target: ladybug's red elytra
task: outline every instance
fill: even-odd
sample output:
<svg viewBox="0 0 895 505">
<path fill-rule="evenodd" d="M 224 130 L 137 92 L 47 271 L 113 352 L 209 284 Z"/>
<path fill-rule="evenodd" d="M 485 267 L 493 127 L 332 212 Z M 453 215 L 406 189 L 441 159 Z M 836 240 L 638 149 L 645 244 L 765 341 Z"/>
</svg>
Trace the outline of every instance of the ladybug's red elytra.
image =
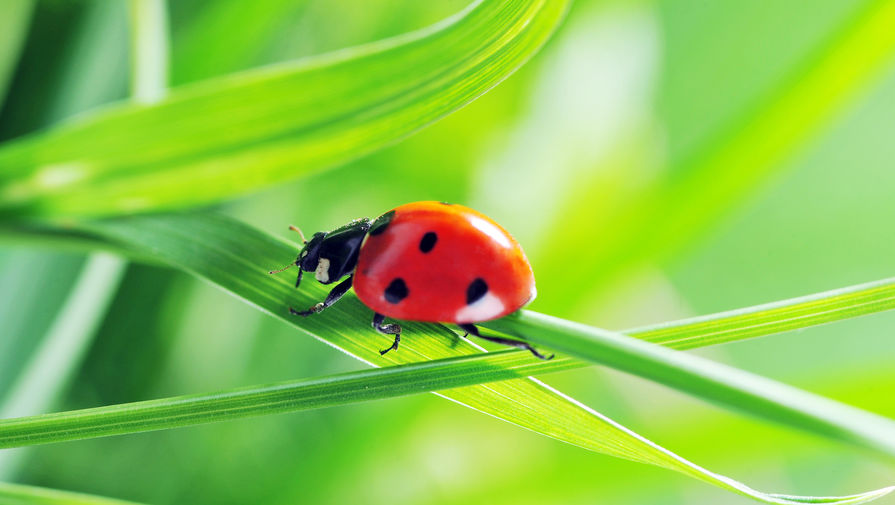
<svg viewBox="0 0 895 505">
<path fill-rule="evenodd" d="M 315 279 L 324 285 L 339 282 L 323 301 L 304 311 L 289 308 L 292 314 L 306 316 L 320 312 L 335 303 L 353 286 L 359 299 L 374 312 L 372 324 L 379 333 L 394 335 L 394 343 L 380 354 L 398 349 L 402 327 L 395 323 L 385 324 L 385 317 L 406 320 L 451 323 L 456 324 L 469 335 L 528 350 L 541 359 L 548 359 L 526 342 L 480 334 L 474 323 L 499 318 L 517 310 L 536 297 L 535 282 L 531 267 L 520 245 L 506 230 L 485 215 L 461 205 L 425 201 L 402 205 L 373 220 L 366 218 L 356 220 L 329 232 L 317 232 L 303 247 L 292 265 L 300 267 L 295 287 L 300 285 L 303 272 L 314 272 Z"/>
</svg>

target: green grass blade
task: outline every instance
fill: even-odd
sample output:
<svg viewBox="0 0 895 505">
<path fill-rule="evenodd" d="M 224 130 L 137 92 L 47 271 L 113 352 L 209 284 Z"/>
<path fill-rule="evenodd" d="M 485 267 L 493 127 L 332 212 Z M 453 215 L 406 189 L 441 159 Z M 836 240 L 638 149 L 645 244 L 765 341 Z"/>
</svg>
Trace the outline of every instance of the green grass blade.
<svg viewBox="0 0 895 505">
<path fill-rule="evenodd" d="M 216 2 L 201 5 L 194 14 L 195 18 L 173 34 L 177 50 L 172 56 L 170 73 L 173 84 L 193 82 L 213 76 L 223 75 L 250 68 L 253 62 L 258 62 L 271 46 L 276 44 L 278 32 L 284 31 L 283 20 L 292 17 L 308 7 L 308 0 L 257 0 L 250 3 L 240 2 Z M 211 56 L 208 49 L 212 45 L 217 49 Z"/>
<path fill-rule="evenodd" d="M 160 101 L 166 93 L 168 77 L 168 35 L 167 12 L 164 0 L 130 0 L 129 4 L 131 47 L 131 98 L 138 103 L 150 104 Z"/>
<path fill-rule="evenodd" d="M 51 305 L 58 309 L 45 333 L 33 339 L 37 342 L 29 356 L 19 360 L 23 365 L 8 389 L 0 406 L 0 417 L 20 416 L 44 412 L 53 406 L 60 395 L 71 383 L 91 346 L 128 266 L 119 256 L 93 252 L 86 260 L 77 280 L 63 301 L 58 305 Z M 76 111 L 88 108 L 97 100 L 102 100 L 103 93 L 92 89 L 87 95 L 63 92 L 56 97 L 56 106 L 48 109 L 54 111 L 47 118 L 48 122 L 58 121 L 63 110 Z M 91 29 L 84 27 L 82 31 L 87 37 L 100 35 L 101 43 L 95 47 L 108 47 L 112 39 L 102 36 L 108 27 L 119 25 L 109 17 L 117 11 L 114 4 L 98 6 L 92 13 Z M 27 451 L 6 451 L 0 455 L 0 479 L 6 479 L 18 474 Z M 81 85 L 87 82 L 82 74 L 70 79 L 60 79 L 57 84 L 60 90 Z M 34 314 L 33 306 L 14 304 L 20 310 Z M 80 49 L 90 52 L 90 43 Z M 38 113 L 44 107 L 37 107 L 33 112 Z M 113 80 L 110 75 L 104 75 L 106 79 Z M 144 19 L 140 22 L 144 25 L 148 22 Z"/>
<path fill-rule="evenodd" d="M 9 212 L 51 215 L 95 215 L 194 205 L 226 198 L 351 160 L 397 141 L 465 105 L 503 80 L 538 50 L 559 23 L 569 3 L 565 0 L 479 0 L 461 13 L 425 30 L 314 59 L 270 67 L 171 90 L 168 100 L 153 106 L 119 105 L 46 132 L 0 146 L 0 206 Z"/>
<path fill-rule="evenodd" d="M 621 333 L 676 349 L 687 349 L 741 340 L 833 322 L 844 319 L 895 309 L 895 277 L 796 298 L 698 317 L 626 330 Z"/>
<path fill-rule="evenodd" d="M 378 350 L 388 346 L 390 339 L 368 330 L 370 311 L 351 295 L 319 317 L 297 318 L 288 316 L 288 307 L 308 307 L 325 296 L 326 288 L 311 282 L 304 284 L 301 290 L 295 290 L 291 276 L 269 276 L 266 271 L 294 260 L 297 247 L 221 216 L 195 215 L 160 215 L 123 218 L 90 224 L 93 230 L 129 248 L 151 252 L 161 260 L 212 282 L 277 317 L 292 323 L 301 331 L 374 366 L 382 366 L 436 359 L 478 352 L 474 346 L 443 326 L 406 322 L 401 350 L 380 357 Z M 535 379 L 515 379 L 492 384 L 458 388 L 442 394 L 449 399 L 537 432 L 587 449 L 675 470 L 716 485 L 772 503 L 794 503 L 762 494 L 686 461 Z"/>
<path fill-rule="evenodd" d="M 621 330 L 621 333 L 674 349 L 683 350 L 732 342 L 800 329 L 895 309 L 895 278 L 885 279 L 739 309 L 657 324 Z M 122 255 L 143 263 L 162 264 L 161 260 L 146 249 L 134 249 L 120 243 L 107 241 L 82 231 L 31 224 L 27 226 L 0 226 L 0 244 L 26 244 L 59 250 L 88 251 L 100 249 Z"/>
<path fill-rule="evenodd" d="M 0 420 L 0 448 L 39 444 L 172 428 L 239 418 L 328 407 L 502 380 L 525 378 L 535 367 L 552 372 L 570 368 L 574 363 L 568 360 L 557 360 L 547 363 L 539 362 L 513 351 L 448 358 L 324 377 L 227 390 L 218 393 L 190 395 L 15 419 Z M 895 488 L 887 488 L 845 497 L 808 497 L 765 494 L 725 477 L 712 473 L 657 446 L 594 412 L 589 411 L 593 416 L 614 426 L 653 451 L 651 458 L 643 459 L 635 449 L 628 458 L 667 467 L 767 503 L 863 503 L 887 494 Z"/>
<path fill-rule="evenodd" d="M 513 336 L 544 345 L 570 355 L 623 370 L 731 408 L 837 439 L 851 442 L 895 457 L 895 421 L 762 377 L 696 356 L 668 349 L 620 334 L 532 312 L 521 312 L 483 325 Z"/>
<path fill-rule="evenodd" d="M 5 417 L 28 415 L 46 411 L 70 382 L 88 349 L 120 283 L 127 264 L 117 257 L 98 252 L 88 259 L 79 277 L 39 347 L 29 359 L 28 364 L 10 388 L 0 407 L 0 416 Z M 14 472 L 20 461 L 21 453 L 8 452 L 0 454 L 0 476 L 7 477 Z"/>
<path fill-rule="evenodd" d="M 12 247 L 45 249 L 55 251 L 77 253 L 87 253 L 99 251 L 111 252 L 144 263 L 157 263 L 158 259 L 145 254 L 125 248 L 120 245 L 99 239 L 94 235 L 74 230 L 44 226 L 19 226 L 0 223 L 0 246 Z"/>
<path fill-rule="evenodd" d="M 511 351 L 502 351 L 442 359 L 347 373 L 330 376 L 233 389 L 210 394 L 198 394 L 44 415 L 0 420 L 0 448 L 16 447 L 172 428 L 239 418 L 344 405 L 365 401 L 389 398 L 529 376 L 536 362 Z M 544 372 L 552 372 L 571 368 L 572 362 L 556 360 Z"/>
<path fill-rule="evenodd" d="M 19 58 L 22 45 L 24 41 L 34 6 L 34 0 L 9 0 L 0 5 L 0 106 L 2 106 L 16 64 Z"/>
<path fill-rule="evenodd" d="M 134 502 L 124 501 L 115 499 L 38 487 L 0 482 L 0 503 L 7 505 L 139 505 Z"/>
</svg>

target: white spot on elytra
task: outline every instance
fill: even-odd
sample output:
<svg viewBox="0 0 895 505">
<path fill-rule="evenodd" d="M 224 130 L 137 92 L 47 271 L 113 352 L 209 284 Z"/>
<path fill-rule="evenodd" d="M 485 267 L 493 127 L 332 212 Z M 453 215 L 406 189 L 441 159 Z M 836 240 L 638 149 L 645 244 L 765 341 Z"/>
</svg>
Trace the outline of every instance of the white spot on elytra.
<svg viewBox="0 0 895 505">
<path fill-rule="evenodd" d="M 315 271 L 315 277 L 319 282 L 324 283 L 329 282 L 329 274 L 330 260 L 322 257 L 320 257 Z"/>
<path fill-rule="evenodd" d="M 472 323 L 492 319 L 497 316 L 503 311 L 505 307 L 502 301 L 492 293 L 488 292 L 481 298 L 472 304 L 464 306 L 462 309 L 458 310 L 455 317 L 458 323 Z"/>
<path fill-rule="evenodd" d="M 471 225 L 484 233 L 504 247 L 511 249 L 512 245 L 504 232 L 492 223 L 474 215 L 470 220 Z"/>
</svg>

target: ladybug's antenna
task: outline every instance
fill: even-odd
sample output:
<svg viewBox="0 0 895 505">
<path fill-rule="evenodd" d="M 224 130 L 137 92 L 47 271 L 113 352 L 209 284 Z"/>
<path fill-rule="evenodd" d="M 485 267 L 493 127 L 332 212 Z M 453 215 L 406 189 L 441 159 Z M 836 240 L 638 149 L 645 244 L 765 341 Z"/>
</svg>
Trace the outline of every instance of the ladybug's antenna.
<svg viewBox="0 0 895 505">
<path fill-rule="evenodd" d="M 289 225 L 289 230 L 299 233 L 303 243 L 307 245 L 307 241 L 301 230 L 297 227 L 293 225 Z M 289 269 L 298 263 L 292 263 L 278 270 L 274 270 L 267 272 L 270 274 L 277 274 Z M 301 276 L 299 274 L 299 279 Z"/>
<path fill-rule="evenodd" d="M 290 268 L 296 264 L 292 263 L 283 268 L 278 270 L 269 271 L 268 273 L 271 274 L 277 274 L 289 269 Z"/>
<path fill-rule="evenodd" d="M 307 241 L 302 231 L 297 227 L 293 225 L 289 225 L 289 230 L 299 233 L 303 243 L 307 243 Z"/>
</svg>

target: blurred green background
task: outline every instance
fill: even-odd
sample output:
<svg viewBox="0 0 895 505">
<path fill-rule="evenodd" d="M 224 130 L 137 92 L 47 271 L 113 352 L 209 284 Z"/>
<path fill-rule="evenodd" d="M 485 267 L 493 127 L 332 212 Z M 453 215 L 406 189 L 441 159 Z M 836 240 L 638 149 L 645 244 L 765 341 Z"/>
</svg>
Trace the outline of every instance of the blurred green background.
<svg viewBox="0 0 895 505">
<path fill-rule="evenodd" d="M 870 2 L 580 1 L 546 47 L 512 77 L 467 107 L 403 142 L 341 167 L 257 193 L 219 207 L 226 213 L 280 236 L 289 224 L 319 231 L 411 201 L 433 199 L 463 203 L 496 218 L 524 245 L 539 281 L 539 297 L 530 308 L 571 319 L 617 329 L 766 302 L 892 276 L 895 160 L 895 67 L 891 61 L 782 155 L 780 162 L 731 172 L 715 166 L 694 183 L 675 190 L 692 163 L 799 78 L 806 67 L 837 48 L 830 43 Z M 427 395 L 354 406 L 19 450 L 15 462 L 0 465 L 1 479 L 152 503 L 384 503 L 391 504 L 544 503 L 684 504 L 750 502 L 668 471 L 588 453 Z M 80 408 L 358 369 L 361 365 L 206 284 L 164 268 L 132 264 L 52 410 Z M 893 468 L 856 449 L 732 414 L 642 380 L 598 367 L 551 376 L 547 382 L 691 460 L 759 488 L 803 494 L 843 494 L 893 483 Z M 171 86 L 368 42 L 429 25 L 465 7 L 466 0 L 262 0 L 255 2 L 182 0 L 170 3 Z M 0 141 L 18 137 L 107 102 L 126 98 L 128 90 L 128 31 L 126 3 L 6 0 L 0 6 Z M 892 417 L 895 314 L 884 314 L 698 352 L 704 355 Z M 83 255 L 3 243 L 0 255 L 0 402 L 8 394 L 66 299 L 84 263 Z M 633 231 L 620 219 L 634 202 L 650 202 L 658 193 L 669 209 L 693 205 L 697 216 L 669 240 L 651 240 L 666 216 L 658 212 Z M 712 177 L 723 172 L 737 190 L 721 192 Z"/>
</svg>

